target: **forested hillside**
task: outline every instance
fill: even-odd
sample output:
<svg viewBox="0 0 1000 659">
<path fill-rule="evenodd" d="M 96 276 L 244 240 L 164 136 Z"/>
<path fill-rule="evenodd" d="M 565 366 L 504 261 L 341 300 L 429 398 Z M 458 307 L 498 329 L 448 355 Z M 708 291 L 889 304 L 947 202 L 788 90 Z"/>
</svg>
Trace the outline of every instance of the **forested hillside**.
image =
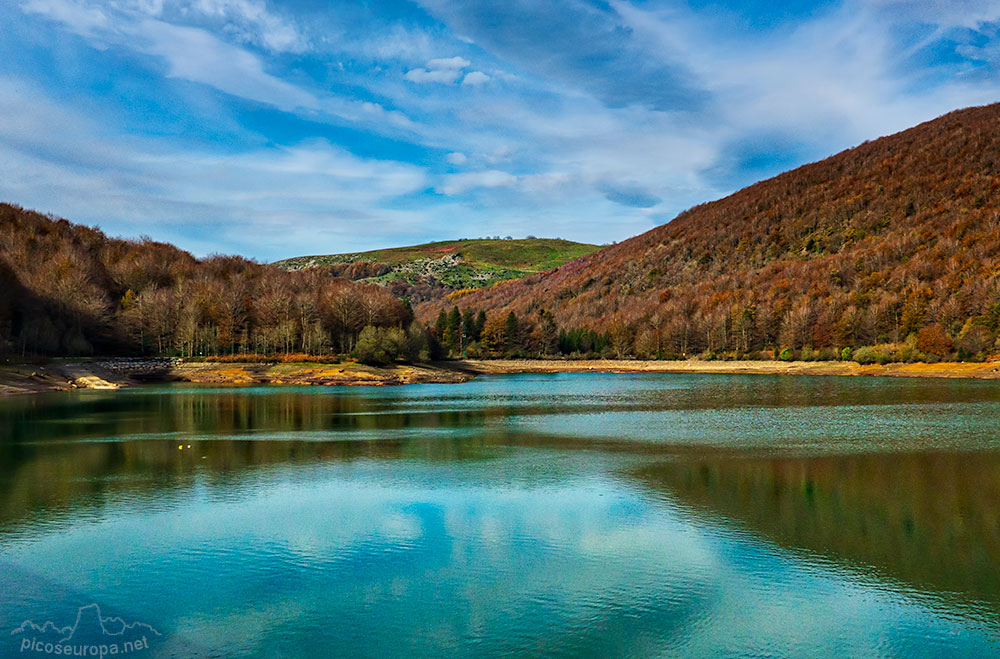
<svg viewBox="0 0 1000 659">
<path fill-rule="evenodd" d="M 866 360 L 983 356 L 993 350 L 1000 330 L 1000 104 L 957 111 L 890 137 L 873 141 L 744 189 L 721 200 L 694 207 L 667 224 L 564 265 L 554 271 L 476 291 L 456 301 L 463 313 L 484 311 L 498 321 L 511 315 L 534 326 L 593 332 L 612 354 L 644 357 L 712 353 L 744 354 L 773 349 L 783 357 L 863 355 Z M 449 300 L 418 306 L 418 316 L 429 321 L 453 304 Z M 495 345 L 506 346 L 498 324 Z"/>
<path fill-rule="evenodd" d="M 200 260 L 173 246 L 148 240 L 130 241 L 110 238 L 96 229 L 57 220 L 7 204 L 0 204 L 0 353 L 8 356 L 116 354 L 222 355 L 235 353 L 350 352 L 364 327 L 406 328 L 413 317 L 408 307 L 382 287 L 334 278 L 323 272 L 289 272 L 234 256 L 216 256 Z"/>
<path fill-rule="evenodd" d="M 321 267 L 334 276 L 386 285 L 399 297 L 405 297 L 415 303 L 442 298 L 457 290 L 478 288 L 548 270 L 597 250 L 599 246 L 563 240 L 530 237 L 521 239 L 495 237 L 434 242 L 425 244 L 355 253 L 296 257 L 276 262 L 277 266 L 290 270 Z"/>
<path fill-rule="evenodd" d="M 411 326 L 411 309 L 386 287 L 349 281 L 333 274 L 379 278 L 392 272 L 342 272 L 329 266 L 288 271 L 230 255 L 199 260 L 167 243 L 111 239 L 97 230 L 0 203 L 0 353 L 7 355 L 167 354 L 190 355 L 368 352 L 372 361 L 434 353 L 439 347 L 451 355 L 490 356 L 578 354 L 624 357 L 775 356 L 785 359 L 850 358 L 873 361 L 984 357 L 997 353 L 1000 313 L 1000 105 L 965 109 L 754 185 L 723 199 L 687 210 L 670 223 L 545 272 L 475 290 L 460 290 L 417 306 L 418 318 L 433 327 Z M 517 258 L 521 268 L 549 266 L 591 246 L 559 245 L 555 253 L 528 253 L 516 240 L 476 246 L 457 240 L 443 257 L 482 248 L 478 261 Z M 411 247 L 356 261 L 348 257 L 337 267 L 359 269 L 414 262 Z"/>
</svg>

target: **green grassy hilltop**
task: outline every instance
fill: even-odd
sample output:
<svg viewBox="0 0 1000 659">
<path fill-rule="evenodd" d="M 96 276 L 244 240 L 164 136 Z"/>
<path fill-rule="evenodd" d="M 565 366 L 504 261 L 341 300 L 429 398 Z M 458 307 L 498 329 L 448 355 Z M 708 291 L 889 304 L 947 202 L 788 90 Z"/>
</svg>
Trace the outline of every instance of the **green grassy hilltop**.
<svg viewBox="0 0 1000 659">
<path fill-rule="evenodd" d="M 573 259 L 596 251 L 600 246 L 559 239 L 527 238 L 523 239 L 473 239 L 435 242 L 419 245 L 352 253 L 295 257 L 275 262 L 280 267 L 290 270 L 321 266 L 333 268 L 336 273 L 351 279 L 382 283 L 404 282 L 411 285 L 432 283 L 452 289 L 477 288 L 505 280 L 514 279 L 556 268 Z"/>
</svg>

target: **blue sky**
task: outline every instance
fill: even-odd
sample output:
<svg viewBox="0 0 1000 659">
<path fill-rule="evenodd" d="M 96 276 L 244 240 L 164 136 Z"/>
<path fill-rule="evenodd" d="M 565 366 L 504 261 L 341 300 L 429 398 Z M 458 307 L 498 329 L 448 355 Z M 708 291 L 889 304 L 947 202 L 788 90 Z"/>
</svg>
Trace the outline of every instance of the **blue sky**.
<svg viewBox="0 0 1000 659">
<path fill-rule="evenodd" d="M 529 234 L 601 243 L 620 240 L 668 221 L 686 207 L 720 197 L 762 178 L 961 107 L 1000 101 L 1000 0 L 911 2 L 868 0 L 811 3 L 512 0 L 503 3 L 453 0 L 339 3 L 316 0 L 13 0 L 0 5 L 0 199 L 97 226 L 112 234 L 169 240 L 197 254 L 238 253 L 263 260 L 303 254 L 343 252 L 448 238 Z"/>
</svg>

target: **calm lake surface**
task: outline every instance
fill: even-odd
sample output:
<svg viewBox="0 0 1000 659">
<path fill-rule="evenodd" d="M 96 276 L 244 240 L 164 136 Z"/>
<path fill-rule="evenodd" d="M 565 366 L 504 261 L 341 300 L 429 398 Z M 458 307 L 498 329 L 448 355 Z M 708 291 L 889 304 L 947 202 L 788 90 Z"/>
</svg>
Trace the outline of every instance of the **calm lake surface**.
<svg viewBox="0 0 1000 659">
<path fill-rule="evenodd" d="M 114 617 L 150 626 L 148 647 L 130 656 L 354 657 L 527 656 L 598 657 L 729 656 L 994 656 L 1000 647 L 1000 382 L 907 379 L 669 374 L 562 374 L 484 377 L 465 384 L 377 388 L 161 386 L 110 392 L 80 392 L 0 399 L 0 656 L 46 656 L 43 649 L 21 650 L 28 637 L 70 633 L 19 627 L 26 620 L 83 630 L 98 604 L 106 642 L 114 633 Z"/>
</svg>

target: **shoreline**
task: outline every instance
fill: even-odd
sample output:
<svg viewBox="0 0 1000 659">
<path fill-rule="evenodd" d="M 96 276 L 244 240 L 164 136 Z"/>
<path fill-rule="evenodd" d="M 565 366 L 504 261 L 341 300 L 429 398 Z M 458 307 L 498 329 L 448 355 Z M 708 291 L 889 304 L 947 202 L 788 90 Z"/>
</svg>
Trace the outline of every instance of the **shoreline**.
<svg viewBox="0 0 1000 659">
<path fill-rule="evenodd" d="M 55 362 L 44 365 L 21 364 L 0 366 L 0 396 L 84 389 L 112 390 L 149 383 L 183 382 L 240 386 L 257 385 L 329 386 L 388 386 L 423 383 L 454 384 L 465 382 L 477 376 L 525 373 L 687 373 L 801 375 L 975 379 L 1000 379 L 1000 361 L 986 362 L 895 363 L 884 365 L 861 365 L 855 362 L 707 361 L 579 360 L 458 360 L 415 365 L 401 364 L 384 367 L 368 366 L 354 362 L 322 363 L 317 362 L 269 363 L 187 362 L 179 360 L 112 359 L 75 362 Z"/>
<path fill-rule="evenodd" d="M 473 376 L 463 371 L 445 368 L 434 364 L 397 364 L 382 367 L 370 366 L 354 362 L 323 363 L 317 362 L 265 363 L 181 362 L 170 367 L 164 375 L 156 377 L 154 381 L 244 385 L 264 384 L 269 385 L 337 386 L 390 386 L 407 384 L 430 383 L 448 384 L 466 382 Z"/>
<path fill-rule="evenodd" d="M 136 384 L 136 380 L 116 374 L 93 363 L 81 362 L 72 363 L 28 364 L 9 364 L 0 366 L 0 397 L 22 394 L 30 394 L 87 389 L 113 390 Z"/>
<path fill-rule="evenodd" d="M 467 371 L 430 364 L 400 364 L 384 367 L 374 367 L 352 362 L 324 363 L 315 362 L 269 363 L 186 362 L 179 360 L 110 359 L 67 363 L 54 362 L 44 365 L 8 365 L 0 367 L 0 396 L 86 389 L 113 390 L 147 384 L 178 382 L 240 386 L 263 385 L 320 386 L 386 386 L 421 383 L 463 383 L 475 376 Z"/>
<path fill-rule="evenodd" d="M 1000 361 L 976 363 L 972 362 L 900 363 L 862 365 L 855 362 L 833 361 L 810 362 L 804 361 L 711 361 L 689 360 L 661 361 L 647 360 L 464 360 L 453 362 L 458 368 L 477 374 L 552 373 L 602 372 L 607 373 L 692 373 L 801 375 L 975 379 L 1000 379 Z"/>
</svg>

